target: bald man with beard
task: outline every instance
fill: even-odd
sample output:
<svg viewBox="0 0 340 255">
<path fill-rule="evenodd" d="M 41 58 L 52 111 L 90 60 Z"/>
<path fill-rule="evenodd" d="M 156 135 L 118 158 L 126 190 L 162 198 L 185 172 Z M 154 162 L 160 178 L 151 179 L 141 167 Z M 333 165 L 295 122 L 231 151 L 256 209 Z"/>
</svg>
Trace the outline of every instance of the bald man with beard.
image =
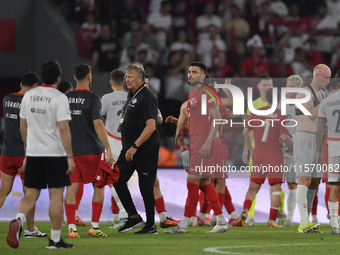
<svg viewBox="0 0 340 255">
<path fill-rule="evenodd" d="M 296 133 L 293 152 L 294 152 L 295 169 L 298 179 L 298 183 L 296 195 L 297 203 L 300 214 L 300 225 L 298 229 L 298 233 L 308 233 L 317 231 L 321 224 L 314 224 L 309 221 L 309 216 L 317 189 L 318 189 L 319 181 L 323 176 L 323 171 L 316 171 L 316 142 L 317 120 L 319 105 L 322 99 L 324 99 L 325 95 L 323 91 L 330 80 L 331 75 L 331 71 L 329 67 L 323 64 L 318 64 L 313 71 L 313 79 L 310 85 L 303 87 L 311 93 L 311 99 L 302 105 L 312 114 L 310 115 L 304 115 L 300 109 L 296 108 L 296 118 L 297 124 L 296 128 L 297 132 Z M 298 100 L 306 97 L 305 93 L 298 93 L 296 97 Z"/>
</svg>

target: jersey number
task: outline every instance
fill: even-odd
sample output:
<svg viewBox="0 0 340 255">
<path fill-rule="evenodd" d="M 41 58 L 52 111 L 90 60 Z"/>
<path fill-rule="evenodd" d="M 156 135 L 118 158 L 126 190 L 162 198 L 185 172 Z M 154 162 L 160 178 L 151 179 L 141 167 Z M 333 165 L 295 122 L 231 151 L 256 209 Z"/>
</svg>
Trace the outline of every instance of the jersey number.
<svg viewBox="0 0 340 255">
<path fill-rule="evenodd" d="M 261 140 L 262 142 L 266 142 L 267 140 L 269 130 L 270 126 L 270 123 L 267 119 L 265 122 L 264 120 L 264 125 L 265 127 L 263 135 Z"/>
<path fill-rule="evenodd" d="M 338 109 L 337 109 L 333 111 L 332 114 L 334 117 L 336 113 L 337 115 L 338 113 L 338 117 L 337 122 L 335 129 L 335 132 L 338 133 L 340 132 L 340 110 Z"/>
</svg>

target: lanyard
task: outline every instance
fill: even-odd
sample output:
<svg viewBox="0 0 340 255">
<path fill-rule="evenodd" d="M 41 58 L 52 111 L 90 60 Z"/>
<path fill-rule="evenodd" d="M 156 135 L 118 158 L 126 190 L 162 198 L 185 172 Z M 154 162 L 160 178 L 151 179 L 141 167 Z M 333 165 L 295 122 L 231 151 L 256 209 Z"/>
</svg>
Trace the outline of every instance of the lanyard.
<svg viewBox="0 0 340 255">
<path fill-rule="evenodd" d="M 125 116 L 127 109 L 128 106 L 133 100 L 141 90 L 145 88 L 146 84 L 143 85 L 138 89 L 129 102 L 126 103 L 123 109 L 122 117 L 126 117 Z"/>
</svg>

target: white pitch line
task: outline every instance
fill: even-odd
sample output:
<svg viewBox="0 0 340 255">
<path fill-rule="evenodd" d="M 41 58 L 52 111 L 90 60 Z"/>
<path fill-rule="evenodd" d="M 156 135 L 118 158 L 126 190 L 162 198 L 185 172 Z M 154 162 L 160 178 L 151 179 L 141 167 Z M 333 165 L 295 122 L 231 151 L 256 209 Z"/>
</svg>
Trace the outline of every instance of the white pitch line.
<svg viewBox="0 0 340 255">
<path fill-rule="evenodd" d="M 238 252 L 222 251 L 219 249 L 225 249 L 244 248 L 252 248 L 269 247 L 288 246 L 295 246 L 314 245 L 325 245 L 336 244 L 340 244 L 340 243 L 297 243 L 295 244 L 282 244 L 262 245 L 256 245 L 236 246 L 232 246 L 214 247 L 210 247 L 203 249 L 203 251 L 208 252 L 223 254 L 245 255 L 250 255 L 248 254 L 255 255 L 276 255 L 278 254 L 274 254 L 254 253 L 242 253 Z"/>
</svg>

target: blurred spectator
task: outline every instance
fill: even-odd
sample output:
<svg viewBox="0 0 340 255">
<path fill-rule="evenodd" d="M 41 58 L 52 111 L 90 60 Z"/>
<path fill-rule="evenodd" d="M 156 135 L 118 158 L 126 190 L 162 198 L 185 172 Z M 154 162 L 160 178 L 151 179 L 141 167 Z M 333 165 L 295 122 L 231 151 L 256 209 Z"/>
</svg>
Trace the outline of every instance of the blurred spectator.
<svg viewBox="0 0 340 255">
<path fill-rule="evenodd" d="M 135 5 L 133 0 L 123 0 L 123 5 L 120 10 L 117 10 L 115 17 L 119 20 L 118 31 L 119 36 L 123 36 L 126 32 L 130 31 L 130 22 L 133 20 L 137 20 L 142 23 L 142 16 L 141 14 Z"/>
<path fill-rule="evenodd" d="M 304 42 L 304 47 L 303 47 L 306 53 L 306 62 L 310 65 L 309 68 L 310 69 L 312 70 L 315 66 L 321 63 L 328 65 L 329 65 L 327 60 L 324 57 L 319 51 L 315 49 L 315 40 L 312 38 L 311 38 Z"/>
<path fill-rule="evenodd" d="M 151 14 L 155 12 L 159 12 L 161 9 L 161 4 L 163 0 L 150 0 L 149 9 L 149 14 Z"/>
<path fill-rule="evenodd" d="M 312 77 L 312 71 L 311 66 L 307 63 L 306 59 L 305 52 L 302 48 L 297 48 L 295 51 L 295 59 L 293 63 L 292 62 L 292 67 L 295 75 L 299 75 L 304 78 L 311 77 Z"/>
<path fill-rule="evenodd" d="M 285 18 L 288 14 L 288 10 L 287 5 L 283 2 L 279 0 L 271 0 L 270 7 L 271 12 L 272 12 L 277 15 L 278 18 Z"/>
<path fill-rule="evenodd" d="M 154 94 L 157 98 L 161 88 L 161 80 L 159 79 L 160 78 L 154 77 L 155 70 L 155 66 L 149 63 L 145 65 L 144 66 L 144 67 L 146 74 L 148 77 L 148 84 L 150 89 Z"/>
<path fill-rule="evenodd" d="M 111 20 L 109 26 L 110 24 L 111 36 L 113 38 L 118 38 L 118 33 L 117 24 L 117 20 L 115 19 L 113 19 Z"/>
<path fill-rule="evenodd" d="M 93 49 L 92 66 L 91 66 L 93 73 L 97 68 L 101 72 L 110 72 L 114 69 L 116 69 L 119 65 L 120 52 L 121 50 L 118 40 L 112 38 L 110 32 L 110 27 L 106 24 L 102 26 L 101 33 L 99 37 L 95 39 Z"/>
<path fill-rule="evenodd" d="M 226 45 L 224 41 L 219 37 L 217 36 L 218 30 L 218 28 L 214 26 L 209 26 L 209 38 L 207 39 L 200 39 L 197 48 L 197 54 L 199 55 L 199 59 L 205 64 L 207 68 L 210 68 L 217 64 L 217 56 L 219 52 L 226 52 Z"/>
<path fill-rule="evenodd" d="M 131 42 L 130 42 L 133 47 L 133 50 L 135 54 L 134 58 L 130 55 L 128 53 L 132 54 L 132 51 L 128 52 L 129 45 L 125 47 L 124 48 L 121 54 L 120 63 L 120 69 L 126 69 L 124 68 L 135 61 L 142 61 L 143 63 L 147 63 L 151 62 L 151 63 L 155 64 L 158 62 L 159 54 L 151 49 L 147 44 L 141 42 L 141 36 L 139 32 L 135 30 L 132 34 Z"/>
<path fill-rule="evenodd" d="M 219 5 L 218 8 L 218 14 L 221 18 L 222 17 L 223 22 L 227 21 L 227 20 L 231 19 L 231 15 L 230 8 L 232 4 L 236 4 L 238 7 L 241 13 L 241 16 L 243 16 L 243 13 L 245 9 L 245 3 L 248 1 L 246 0 L 221 0 Z"/>
<path fill-rule="evenodd" d="M 84 41 L 87 46 L 87 47 L 92 49 L 94 40 L 99 36 L 101 31 L 101 27 L 100 24 L 95 22 L 95 17 L 93 12 L 89 12 L 86 17 L 86 22 L 82 24 L 82 37 L 83 43 Z"/>
<path fill-rule="evenodd" d="M 186 30 L 190 33 L 188 27 L 189 29 L 189 15 L 187 11 L 186 13 L 186 4 L 184 0 L 179 0 L 181 1 L 176 2 L 173 14 L 172 15 L 173 36 L 176 38 L 181 30 Z"/>
<path fill-rule="evenodd" d="M 161 9 L 159 12 L 155 12 L 149 15 L 147 22 L 151 25 L 151 30 L 155 35 L 158 42 L 159 49 L 161 52 L 165 49 L 167 42 L 167 40 L 172 41 L 172 18 L 170 14 L 171 8 L 171 2 L 169 1 L 163 1 L 161 4 Z"/>
<path fill-rule="evenodd" d="M 149 45 L 150 48 L 156 51 L 158 51 L 159 47 L 158 48 L 158 43 L 156 37 L 151 32 L 151 28 L 149 24 L 147 23 L 143 23 L 142 26 L 142 37 L 141 41 L 146 44 Z"/>
<path fill-rule="evenodd" d="M 137 20 L 132 20 L 130 24 L 130 31 L 128 31 L 124 34 L 123 41 L 123 45 L 127 45 L 130 44 L 131 40 L 131 38 L 132 32 L 136 32 L 135 31 L 139 32 L 141 30 L 141 26 L 139 21 Z"/>
<path fill-rule="evenodd" d="M 215 15 L 214 14 L 215 8 L 213 3 L 207 3 L 205 6 L 205 11 L 204 15 L 198 16 L 196 19 L 196 28 L 198 32 L 198 37 L 199 41 L 204 39 L 208 39 L 209 37 L 209 27 L 213 25 L 217 28 L 216 34 L 221 32 L 222 24 L 222 20 L 219 16 Z"/>
<path fill-rule="evenodd" d="M 336 22 L 339 22 L 340 20 L 340 15 L 339 17 L 340 9 L 340 1 L 338 0 L 326 0 L 326 2 L 328 9 L 327 7 L 328 13 L 328 14 L 332 15 L 336 20 Z"/>
<path fill-rule="evenodd" d="M 279 49 L 276 53 L 276 57 L 274 61 L 275 62 L 270 65 L 270 77 L 275 78 L 284 78 L 289 77 L 289 76 L 294 74 L 294 72 L 291 65 L 287 63 L 284 62 L 285 57 L 285 53 L 283 49 Z"/>
<path fill-rule="evenodd" d="M 333 36 L 332 45 L 332 53 L 331 64 L 330 64 L 332 69 L 335 71 L 339 69 L 340 69 L 340 21 L 337 25 L 337 31 L 334 37 Z"/>
<path fill-rule="evenodd" d="M 268 2 L 262 2 L 261 4 L 261 8 L 258 15 L 255 17 L 254 22 L 254 34 L 256 34 L 260 36 L 264 45 L 268 55 L 270 55 L 271 51 L 275 44 L 275 30 L 274 25 L 270 24 L 271 18 L 271 14 L 269 4 Z"/>
<path fill-rule="evenodd" d="M 243 60 L 244 56 L 246 52 L 245 43 L 249 36 L 250 29 L 248 24 L 245 20 L 241 18 L 241 12 L 239 8 L 235 3 L 230 6 L 231 19 L 225 22 L 224 27 L 224 32 L 226 36 L 226 41 L 228 46 L 228 50 L 229 60 L 233 63 L 237 63 L 237 69 Z M 236 56 L 229 53 L 232 51 L 237 54 Z"/>
<path fill-rule="evenodd" d="M 64 0 L 62 6 L 64 16 L 74 29 L 77 25 L 81 26 L 81 25 L 85 20 L 86 15 L 88 11 L 87 1 L 85 0 Z M 89 10 L 92 11 L 92 9 Z"/>
<path fill-rule="evenodd" d="M 324 56 L 328 63 L 329 61 L 330 63 L 331 54 L 332 40 L 337 28 L 337 24 L 336 20 L 332 15 L 328 14 L 327 13 L 327 5 L 323 3 L 322 3 L 318 5 L 317 12 L 318 16 L 321 20 L 320 21 L 316 26 L 315 30 L 312 33 L 312 34 L 316 40 L 316 50 L 320 51 Z"/>
<path fill-rule="evenodd" d="M 131 64 L 137 62 L 136 56 L 136 52 L 134 46 L 130 44 L 130 45 L 126 47 L 126 53 L 124 47 L 122 54 L 123 52 L 125 56 L 125 60 L 124 61 L 120 63 L 119 69 L 124 70 L 125 70 L 126 67 Z"/>
<path fill-rule="evenodd" d="M 189 64 L 189 57 L 186 53 L 181 59 L 181 51 L 177 51 L 173 52 L 170 52 L 168 56 L 168 63 L 164 67 L 163 71 L 164 77 L 164 87 L 165 107 L 162 111 L 164 120 L 168 115 L 178 116 L 181 104 L 187 99 L 188 93 L 191 87 L 187 83 L 186 73 L 187 71 L 187 67 Z M 166 133 L 171 136 L 174 135 L 175 129 L 169 125 L 165 125 Z"/>
<path fill-rule="evenodd" d="M 266 58 L 264 53 L 263 55 L 263 44 L 261 38 L 257 35 L 254 36 L 254 37 L 248 40 L 247 45 L 251 52 L 251 55 L 244 60 L 240 68 L 240 73 L 241 77 L 249 77 L 258 78 L 264 75 L 269 75 L 269 71 L 267 59 Z"/>
<path fill-rule="evenodd" d="M 226 55 L 224 52 L 219 52 L 218 55 L 218 63 L 215 67 L 215 76 L 211 76 L 217 78 L 227 78 L 238 77 L 238 75 L 234 68 L 231 65 L 227 64 L 227 60 Z"/>
<path fill-rule="evenodd" d="M 180 30 L 178 34 L 178 40 L 175 42 L 171 44 L 170 51 L 181 51 L 184 53 L 189 53 L 191 61 L 193 58 L 193 47 L 189 42 L 188 44 L 188 39 L 186 30 Z"/>
</svg>

